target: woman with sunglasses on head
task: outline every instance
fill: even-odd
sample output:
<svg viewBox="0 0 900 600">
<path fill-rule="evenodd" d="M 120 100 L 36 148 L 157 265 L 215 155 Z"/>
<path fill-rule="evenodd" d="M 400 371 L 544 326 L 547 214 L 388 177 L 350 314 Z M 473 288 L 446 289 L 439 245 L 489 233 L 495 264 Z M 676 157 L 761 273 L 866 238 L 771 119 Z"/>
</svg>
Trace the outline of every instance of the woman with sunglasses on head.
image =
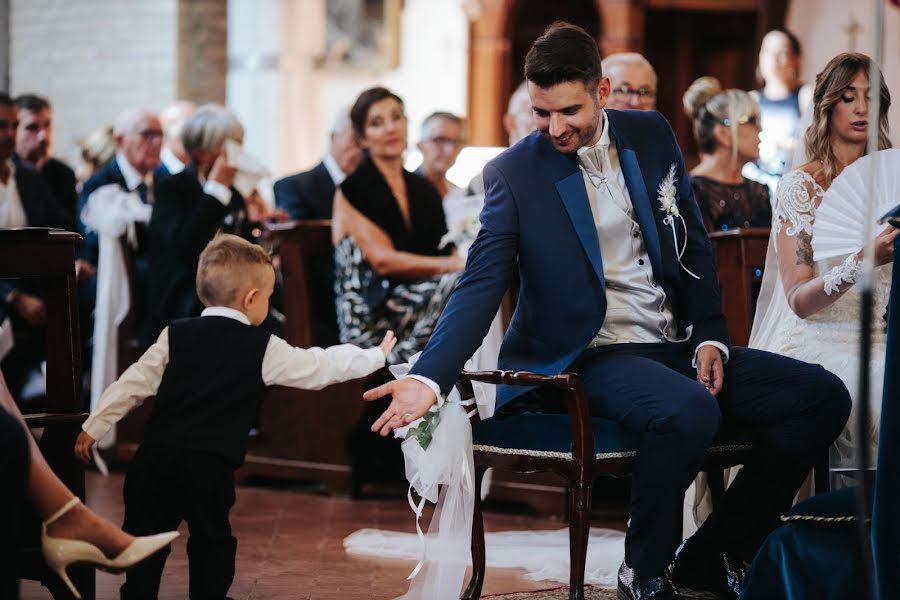
<svg viewBox="0 0 900 600">
<path fill-rule="evenodd" d="M 749 93 L 735 89 L 723 90 L 718 80 L 712 77 L 702 77 L 694 81 L 682 98 L 686 114 L 691 120 L 701 159 L 699 164 L 691 171 L 691 180 L 697 202 L 702 214 L 707 230 L 711 232 L 744 227 L 769 227 L 771 220 L 771 206 L 767 186 L 742 176 L 743 165 L 759 158 L 759 106 Z"/>
</svg>

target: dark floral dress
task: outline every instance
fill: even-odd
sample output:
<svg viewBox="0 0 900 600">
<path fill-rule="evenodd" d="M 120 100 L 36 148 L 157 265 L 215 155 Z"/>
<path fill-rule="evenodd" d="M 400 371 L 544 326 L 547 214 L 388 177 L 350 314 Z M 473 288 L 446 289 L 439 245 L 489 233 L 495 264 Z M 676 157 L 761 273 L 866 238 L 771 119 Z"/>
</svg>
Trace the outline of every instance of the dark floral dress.
<svg viewBox="0 0 900 600">
<path fill-rule="evenodd" d="M 406 362 L 409 357 L 423 349 L 459 276 L 455 273 L 418 280 L 394 279 L 381 276 L 375 272 L 352 237 L 346 236 L 335 247 L 335 281 L 336 303 L 340 340 L 366 348 L 376 346 L 388 330 L 393 330 L 398 340 L 388 363 Z M 404 173 L 410 210 L 410 224 L 405 223 L 387 182 L 367 156 L 358 169 L 341 186 L 342 192 L 352 205 L 388 235 L 398 250 L 429 256 L 448 255 L 454 247 L 440 245 L 447 229 L 440 197 L 427 181 L 409 172 Z"/>
<path fill-rule="evenodd" d="M 770 227 L 772 217 L 770 195 L 767 187 L 761 183 L 745 178 L 743 182 L 738 184 L 724 183 L 702 176 L 692 176 L 691 181 L 696 199 L 708 232 L 728 230 L 736 228 L 761 227 Z"/>
</svg>

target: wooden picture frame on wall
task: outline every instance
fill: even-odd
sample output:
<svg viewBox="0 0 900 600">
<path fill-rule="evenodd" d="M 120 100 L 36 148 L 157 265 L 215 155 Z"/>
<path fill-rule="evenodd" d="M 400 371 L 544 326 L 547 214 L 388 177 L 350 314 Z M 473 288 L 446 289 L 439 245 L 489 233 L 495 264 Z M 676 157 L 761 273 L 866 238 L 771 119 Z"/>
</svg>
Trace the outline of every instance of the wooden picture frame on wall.
<svg viewBox="0 0 900 600">
<path fill-rule="evenodd" d="M 382 71 L 394 69 L 399 65 L 400 35 L 400 18 L 404 0 L 325 0 L 325 37 L 323 49 L 317 60 L 317 66 L 323 70 Z"/>
</svg>

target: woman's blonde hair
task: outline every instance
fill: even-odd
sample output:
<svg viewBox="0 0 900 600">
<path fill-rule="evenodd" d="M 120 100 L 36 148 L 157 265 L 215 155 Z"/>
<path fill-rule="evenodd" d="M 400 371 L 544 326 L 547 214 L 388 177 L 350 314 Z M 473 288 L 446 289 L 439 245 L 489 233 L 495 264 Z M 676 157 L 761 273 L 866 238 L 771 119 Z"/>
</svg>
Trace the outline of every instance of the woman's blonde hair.
<svg viewBox="0 0 900 600">
<path fill-rule="evenodd" d="M 842 53 L 833 58 L 817 76 L 813 98 L 812 121 L 805 135 L 806 152 L 810 160 L 822 160 L 826 185 L 830 184 L 836 173 L 836 162 L 831 143 L 831 116 L 833 108 L 841 99 L 846 89 L 861 71 L 868 79 L 872 60 L 868 56 L 858 53 Z M 880 88 L 880 104 L 878 150 L 892 148 L 889 136 L 888 111 L 891 103 L 890 94 L 882 74 Z"/>
<path fill-rule="evenodd" d="M 723 125 L 730 129 L 732 144 L 732 155 L 736 157 L 738 149 L 738 134 L 739 122 L 742 117 L 759 117 L 760 110 L 757 102 L 748 92 L 737 89 L 723 90 L 719 80 L 710 76 L 703 76 L 694 81 L 683 96 L 684 113 L 693 121 L 693 130 L 700 152 L 713 153 L 718 145 L 714 133 L 716 125 Z"/>
</svg>

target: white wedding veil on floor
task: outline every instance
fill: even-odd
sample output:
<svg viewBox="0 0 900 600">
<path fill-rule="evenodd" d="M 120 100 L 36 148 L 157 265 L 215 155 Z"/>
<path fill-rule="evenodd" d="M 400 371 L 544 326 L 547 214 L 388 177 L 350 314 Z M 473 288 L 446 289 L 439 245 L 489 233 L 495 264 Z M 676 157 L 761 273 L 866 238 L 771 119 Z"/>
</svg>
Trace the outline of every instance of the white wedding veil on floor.
<svg viewBox="0 0 900 600">
<path fill-rule="evenodd" d="M 524 569 L 528 580 L 557 582 L 567 584 L 569 580 L 569 537 L 567 529 L 541 531 L 486 532 L 486 564 L 488 568 Z M 421 546 L 416 534 L 370 529 L 362 529 L 345 538 L 344 547 L 349 554 L 415 561 L 421 559 Z M 585 583 L 607 588 L 615 588 L 617 571 L 624 558 L 624 533 L 616 530 L 592 528 L 589 540 L 585 576 Z"/>
</svg>

